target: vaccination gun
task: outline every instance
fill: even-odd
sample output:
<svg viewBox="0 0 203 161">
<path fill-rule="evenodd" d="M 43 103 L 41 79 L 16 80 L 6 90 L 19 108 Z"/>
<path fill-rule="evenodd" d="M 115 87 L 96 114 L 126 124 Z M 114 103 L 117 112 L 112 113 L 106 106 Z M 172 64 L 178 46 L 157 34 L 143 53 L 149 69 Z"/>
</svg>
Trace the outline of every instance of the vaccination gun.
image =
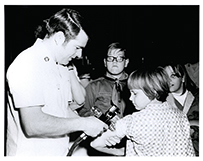
<svg viewBox="0 0 203 161">
<path fill-rule="evenodd" d="M 118 116 L 119 112 L 119 108 L 115 107 L 117 106 L 112 106 L 104 115 L 102 112 L 98 107 L 94 106 L 95 107 L 92 107 L 91 111 L 93 112 L 94 116 L 105 123 L 109 126 L 109 129 L 113 131 L 114 129 L 114 125 L 113 127 L 111 119 L 115 117 L 120 117 Z M 67 156 L 71 156 L 76 147 L 84 140 L 88 137 L 85 133 L 82 133 L 75 141 L 69 150 L 69 151 L 67 155 Z"/>
</svg>

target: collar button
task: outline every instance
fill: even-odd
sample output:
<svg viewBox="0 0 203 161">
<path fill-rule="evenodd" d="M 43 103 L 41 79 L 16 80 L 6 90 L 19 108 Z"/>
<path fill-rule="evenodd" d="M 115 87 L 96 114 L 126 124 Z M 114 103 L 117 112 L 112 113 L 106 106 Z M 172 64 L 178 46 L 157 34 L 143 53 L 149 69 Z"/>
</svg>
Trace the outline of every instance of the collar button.
<svg viewBox="0 0 203 161">
<path fill-rule="evenodd" d="M 50 60 L 48 59 L 50 58 L 46 57 L 44 58 L 45 62 L 48 62 Z"/>
</svg>

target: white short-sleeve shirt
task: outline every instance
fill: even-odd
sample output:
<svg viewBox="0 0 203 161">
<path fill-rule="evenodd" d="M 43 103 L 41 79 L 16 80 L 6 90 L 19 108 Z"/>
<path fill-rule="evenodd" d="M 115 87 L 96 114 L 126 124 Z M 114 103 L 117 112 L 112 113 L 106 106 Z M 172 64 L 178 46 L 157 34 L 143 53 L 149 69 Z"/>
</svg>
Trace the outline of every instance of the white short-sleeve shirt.
<svg viewBox="0 0 203 161">
<path fill-rule="evenodd" d="M 50 56 L 48 51 L 39 38 L 34 45 L 21 53 L 14 61 L 9 68 L 7 74 L 7 78 L 9 86 L 14 102 L 15 108 L 13 107 L 8 108 L 8 117 L 7 140 L 7 149 L 8 155 L 27 155 L 38 156 L 36 155 L 47 156 L 51 155 L 56 156 L 65 155 L 67 152 L 69 144 L 69 137 L 65 136 L 60 138 L 52 138 L 54 139 L 47 138 L 43 139 L 33 138 L 26 138 L 23 133 L 20 125 L 18 113 L 17 114 L 18 108 L 31 107 L 40 105 L 45 107 L 41 109 L 46 113 L 54 116 L 66 118 L 69 116 L 69 110 L 68 101 L 70 101 L 72 96 L 71 94 L 69 78 L 67 67 L 62 66 L 57 64 Z"/>
</svg>

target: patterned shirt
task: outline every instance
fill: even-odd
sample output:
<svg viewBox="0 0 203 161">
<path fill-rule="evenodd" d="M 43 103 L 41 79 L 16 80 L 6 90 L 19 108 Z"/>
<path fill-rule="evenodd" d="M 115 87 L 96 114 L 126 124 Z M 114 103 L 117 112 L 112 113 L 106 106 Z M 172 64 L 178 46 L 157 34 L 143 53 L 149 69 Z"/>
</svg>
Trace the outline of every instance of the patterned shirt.
<svg viewBox="0 0 203 161">
<path fill-rule="evenodd" d="M 116 131 L 118 136 L 121 137 L 127 136 L 128 140 L 127 142 L 126 153 L 127 156 L 195 156 L 190 136 L 190 126 L 188 121 L 186 115 L 182 113 L 179 109 L 172 108 L 167 102 L 165 102 L 161 104 L 151 104 L 147 105 L 145 109 L 127 116 L 122 119 L 117 121 L 116 126 Z"/>
</svg>

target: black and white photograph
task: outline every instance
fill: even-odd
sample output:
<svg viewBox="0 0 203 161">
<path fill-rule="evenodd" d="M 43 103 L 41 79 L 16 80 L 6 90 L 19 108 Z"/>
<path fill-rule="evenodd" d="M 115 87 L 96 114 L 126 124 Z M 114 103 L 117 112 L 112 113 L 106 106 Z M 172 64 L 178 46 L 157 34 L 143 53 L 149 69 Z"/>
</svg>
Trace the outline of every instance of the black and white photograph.
<svg viewBox="0 0 203 161">
<path fill-rule="evenodd" d="M 72 157 L 76 156 L 93 157 L 127 157 L 132 156 L 143 157 L 199 157 L 199 92 L 200 40 L 200 4 L 112 4 L 72 4 L 44 5 L 38 4 L 32 5 L 26 4 L 4 4 L 4 121 L 4 157 L 15 156 L 57 156 Z"/>
</svg>

